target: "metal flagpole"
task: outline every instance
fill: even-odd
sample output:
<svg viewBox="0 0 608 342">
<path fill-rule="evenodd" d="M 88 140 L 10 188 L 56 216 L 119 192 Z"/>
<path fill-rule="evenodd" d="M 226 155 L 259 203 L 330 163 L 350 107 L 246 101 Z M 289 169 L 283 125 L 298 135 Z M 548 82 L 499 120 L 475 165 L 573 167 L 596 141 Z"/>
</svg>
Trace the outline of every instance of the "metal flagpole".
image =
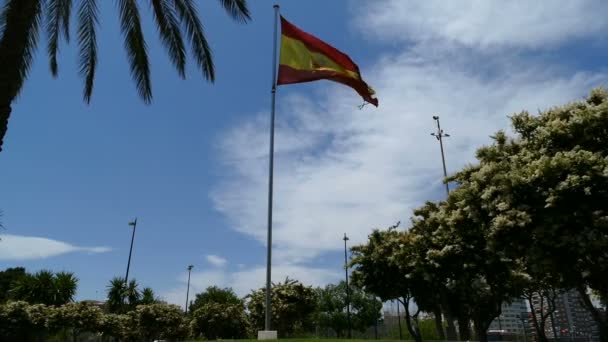
<svg viewBox="0 0 608 342">
<path fill-rule="evenodd" d="M 267 249 L 267 261 L 266 284 L 265 313 L 265 331 L 270 331 L 271 327 L 271 271 L 272 249 L 272 220 L 273 198 L 273 175 L 274 153 L 275 104 L 276 92 L 276 80 L 277 58 L 277 32 L 279 12 L 279 5 L 274 5 L 274 31 L 273 40 L 272 73 L 271 104 L 270 136 L 269 157 L 269 171 L 268 194 L 268 214 Z"/>
</svg>

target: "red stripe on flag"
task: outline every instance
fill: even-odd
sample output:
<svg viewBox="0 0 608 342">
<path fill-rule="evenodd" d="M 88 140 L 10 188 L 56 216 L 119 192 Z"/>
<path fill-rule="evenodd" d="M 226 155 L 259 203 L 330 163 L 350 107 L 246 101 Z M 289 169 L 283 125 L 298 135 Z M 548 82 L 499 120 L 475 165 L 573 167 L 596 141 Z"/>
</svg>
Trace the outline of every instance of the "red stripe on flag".
<svg viewBox="0 0 608 342">
<path fill-rule="evenodd" d="M 373 97 L 369 87 L 364 81 L 355 79 L 344 75 L 344 74 L 336 72 L 324 70 L 298 70 L 285 65 L 279 65 L 279 77 L 276 84 L 281 85 L 308 82 L 325 79 L 344 84 L 352 88 L 366 101 L 378 107 L 378 99 Z"/>
<path fill-rule="evenodd" d="M 310 50 L 324 54 L 333 60 L 338 64 L 349 70 L 359 73 L 359 67 L 353 62 L 349 56 L 345 54 L 319 39 L 303 31 L 289 22 L 281 16 L 281 34 L 298 40 L 305 44 Z"/>
</svg>

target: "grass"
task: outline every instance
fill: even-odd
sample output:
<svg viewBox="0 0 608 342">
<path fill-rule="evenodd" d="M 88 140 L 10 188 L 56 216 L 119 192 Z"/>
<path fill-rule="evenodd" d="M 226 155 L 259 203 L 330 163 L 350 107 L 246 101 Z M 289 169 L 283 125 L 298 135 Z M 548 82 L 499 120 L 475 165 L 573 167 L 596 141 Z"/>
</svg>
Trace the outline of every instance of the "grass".
<svg viewBox="0 0 608 342">
<path fill-rule="evenodd" d="M 310 338 L 280 338 L 279 340 L 283 341 L 294 342 L 312 342 L 316 341 L 325 342 L 343 342 L 347 341 L 350 342 L 367 342 L 374 341 L 374 339 L 341 339 L 333 338 L 335 339 L 327 338 L 318 338 L 312 337 Z M 247 342 L 257 342 L 257 339 L 250 339 L 234 340 L 226 339 L 217 341 L 226 341 Z M 378 339 L 378 341 L 392 341 L 407 342 L 407 340 L 382 339 Z M 194 342 L 201 341 L 203 340 L 189 340 L 188 342 Z"/>
</svg>

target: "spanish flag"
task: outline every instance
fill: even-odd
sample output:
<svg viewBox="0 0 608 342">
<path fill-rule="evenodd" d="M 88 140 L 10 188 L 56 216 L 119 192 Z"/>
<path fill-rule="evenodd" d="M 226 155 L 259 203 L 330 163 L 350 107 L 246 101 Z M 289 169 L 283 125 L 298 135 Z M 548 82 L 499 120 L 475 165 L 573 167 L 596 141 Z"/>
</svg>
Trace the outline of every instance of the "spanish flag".
<svg viewBox="0 0 608 342">
<path fill-rule="evenodd" d="M 281 15 L 281 36 L 280 59 L 278 72 L 277 85 L 281 85 L 314 81 L 324 79 L 344 84 L 352 88 L 366 101 L 378 107 L 378 100 L 374 97 L 375 91 L 363 81 L 358 66 L 352 61 L 350 57 L 317 38 L 303 31 L 287 21 Z"/>
</svg>

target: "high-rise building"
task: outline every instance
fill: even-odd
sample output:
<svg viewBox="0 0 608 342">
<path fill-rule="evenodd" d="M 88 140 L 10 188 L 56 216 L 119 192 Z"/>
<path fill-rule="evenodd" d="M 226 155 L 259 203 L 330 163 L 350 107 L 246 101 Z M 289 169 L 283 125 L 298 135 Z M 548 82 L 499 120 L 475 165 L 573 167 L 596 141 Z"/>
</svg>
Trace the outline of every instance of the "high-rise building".
<svg viewBox="0 0 608 342">
<path fill-rule="evenodd" d="M 522 299 L 516 299 L 511 303 L 502 305 L 502 314 L 492 322 L 488 330 L 501 331 L 505 333 L 523 336 L 527 325 L 528 316 L 526 302 Z"/>
<path fill-rule="evenodd" d="M 558 291 L 555 300 L 555 309 L 548 317 L 545 324 L 545 333 L 548 338 L 578 338 L 590 341 L 599 341 L 599 331 L 596 323 L 593 319 L 590 312 L 583 306 L 580 294 L 576 290 Z M 535 296 L 532 301 L 537 311 L 535 315 L 539 321 L 540 319 L 541 301 L 539 296 Z M 543 299 L 543 310 L 546 314 L 552 305 L 546 295 Z"/>
</svg>

